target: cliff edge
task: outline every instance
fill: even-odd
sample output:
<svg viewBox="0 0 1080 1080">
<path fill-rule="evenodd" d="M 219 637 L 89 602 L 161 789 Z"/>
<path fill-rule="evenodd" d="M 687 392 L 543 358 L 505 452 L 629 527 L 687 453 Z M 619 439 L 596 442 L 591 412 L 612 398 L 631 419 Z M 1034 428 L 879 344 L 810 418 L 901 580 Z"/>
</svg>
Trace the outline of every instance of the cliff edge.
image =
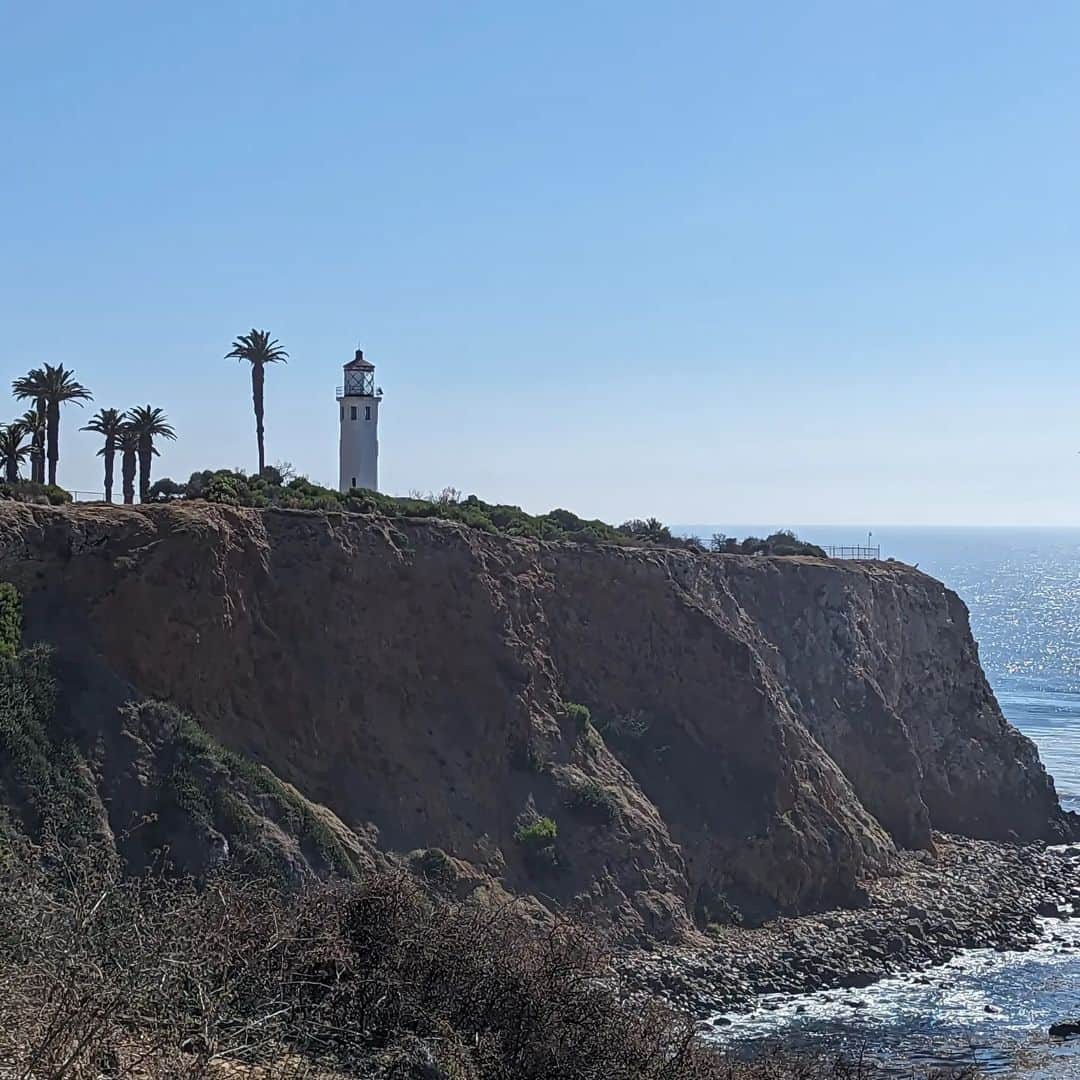
<svg viewBox="0 0 1080 1080">
<path fill-rule="evenodd" d="M 24 639 L 55 647 L 63 737 L 76 740 L 97 780 L 106 827 L 116 836 L 136 835 L 132 815 L 156 813 L 148 775 L 169 769 L 180 719 L 159 716 L 159 701 L 184 712 L 235 760 L 251 761 L 302 802 L 299 812 L 356 865 L 394 851 L 469 888 L 481 882 L 575 908 L 631 934 L 680 936 L 699 924 L 860 902 L 863 880 L 889 869 L 897 847 L 932 847 L 932 829 L 1001 840 L 1064 839 L 1074 831 L 1030 742 L 1006 723 L 982 673 L 962 602 L 938 582 L 902 564 L 707 555 L 657 549 L 545 544 L 501 537 L 430 519 L 390 522 L 377 516 L 242 509 L 199 503 L 144 507 L 52 507 L 0 504 L 0 578 L 16 584 L 24 599 Z M 276 829 L 264 784 L 246 772 L 249 802 L 267 829 Z M 213 807 L 206 813 L 219 861 L 237 844 Z M 197 870 L 207 852 L 172 843 L 180 865 Z M 201 767 L 219 787 L 239 769 L 227 764 Z M 320 867 L 293 844 L 294 862 Z"/>
</svg>

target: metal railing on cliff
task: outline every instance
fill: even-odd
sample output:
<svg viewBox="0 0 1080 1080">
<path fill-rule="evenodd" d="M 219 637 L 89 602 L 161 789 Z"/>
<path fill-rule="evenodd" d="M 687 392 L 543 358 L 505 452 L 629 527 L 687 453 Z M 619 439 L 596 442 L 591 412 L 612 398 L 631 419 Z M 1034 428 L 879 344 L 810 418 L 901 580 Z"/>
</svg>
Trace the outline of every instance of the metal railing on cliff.
<svg viewBox="0 0 1080 1080">
<path fill-rule="evenodd" d="M 851 546 L 837 545 L 827 545 L 824 550 L 829 558 L 844 559 L 880 560 L 880 545 L 868 546 L 855 545 Z"/>
</svg>

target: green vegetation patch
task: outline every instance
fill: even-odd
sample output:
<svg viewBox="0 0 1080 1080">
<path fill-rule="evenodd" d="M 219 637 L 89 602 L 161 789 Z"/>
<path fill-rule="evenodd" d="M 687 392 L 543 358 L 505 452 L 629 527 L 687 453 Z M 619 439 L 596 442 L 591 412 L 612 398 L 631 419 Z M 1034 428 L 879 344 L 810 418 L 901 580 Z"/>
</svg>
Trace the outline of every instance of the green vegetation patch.
<svg viewBox="0 0 1080 1080">
<path fill-rule="evenodd" d="M 61 737 L 55 730 L 56 687 L 52 670 L 52 651 L 41 644 L 13 655 L 0 655 L 0 790 L 4 801 L 21 820 L 22 826 L 33 836 L 48 830 L 74 846 L 85 847 L 97 834 L 102 811 L 86 761 L 72 740 Z M 8 828 L 15 828 L 15 823 L 9 819 Z M 9 620 L 17 618 L 7 611 Z"/>
<path fill-rule="evenodd" d="M 519 820 L 514 835 L 515 842 L 524 849 L 524 859 L 526 866 L 536 875 L 547 875 L 560 870 L 560 858 L 556 843 L 558 832 L 557 824 L 552 818 L 544 816 L 532 816 L 527 818 L 523 816 Z"/>
<path fill-rule="evenodd" d="M 514 838 L 516 842 L 527 849 L 536 850 L 552 846 L 557 839 L 558 831 L 556 822 L 549 817 L 540 817 L 527 824 L 519 825 L 514 834 Z"/>
<path fill-rule="evenodd" d="M 611 789 L 596 781 L 588 780 L 576 784 L 572 787 L 568 802 L 569 807 L 581 816 L 608 823 L 616 821 L 620 815 L 620 807 L 618 799 Z"/>
<path fill-rule="evenodd" d="M 238 470 L 206 470 L 193 473 L 185 484 L 162 478 L 149 489 L 149 501 L 201 500 L 245 507 L 377 513 L 389 519 L 430 518 L 452 521 L 491 534 L 545 541 L 568 541 L 586 544 L 609 544 L 679 548 L 702 552 L 707 549 L 699 537 L 679 537 L 657 518 L 631 519 L 616 527 L 597 519 L 585 519 L 562 507 L 540 515 L 529 514 L 516 505 L 487 503 L 474 495 L 463 496 L 451 487 L 440 492 L 399 497 L 359 488 L 343 493 L 270 465 L 255 475 Z M 823 549 L 800 541 L 794 534 L 783 530 L 763 540 L 751 537 L 742 542 L 720 535 L 713 537 L 712 550 L 725 553 L 808 554 L 824 556 Z"/>
<path fill-rule="evenodd" d="M 781 556 L 798 555 L 826 558 L 826 553 L 822 547 L 800 540 L 792 530 L 780 530 L 764 538 L 750 536 L 741 540 L 721 534 L 716 534 L 711 538 L 710 547 L 712 551 L 727 554 L 757 554 Z"/>
<path fill-rule="evenodd" d="M 0 657 L 11 659 L 17 656 L 21 643 L 22 621 L 22 608 L 20 595 L 14 585 L 6 582 L 0 582 Z"/>
<path fill-rule="evenodd" d="M 354 878 L 357 867 L 333 832 L 304 799 L 277 778 L 271 771 L 220 745 L 194 720 L 165 702 L 147 702 L 127 707 L 134 720 L 141 725 L 151 719 L 164 730 L 173 731 L 172 764 L 165 786 L 174 803 L 192 818 L 225 834 L 239 861 L 260 870 L 270 870 L 274 861 L 260 840 L 260 815 L 251 802 L 265 800 L 278 824 L 297 839 L 302 848 L 311 846 L 332 871 Z"/>
<path fill-rule="evenodd" d="M 474 495 L 464 497 L 450 489 L 438 494 L 396 497 L 364 489 L 355 489 L 344 493 L 318 485 L 303 477 L 288 478 L 280 470 L 268 466 L 259 476 L 232 470 L 210 470 L 193 473 L 185 485 L 165 478 L 152 486 L 150 493 L 152 501 L 165 502 L 177 499 L 199 499 L 244 507 L 377 513 L 391 519 L 430 518 L 453 521 L 489 533 L 537 540 L 588 543 L 640 544 L 658 541 L 674 547 L 686 544 L 664 528 L 652 535 L 636 535 L 630 525 L 618 528 L 596 519 L 584 519 L 566 509 L 556 509 L 541 515 L 530 515 L 516 505 L 486 503 Z"/>
<path fill-rule="evenodd" d="M 591 718 L 591 713 L 587 706 L 576 703 L 566 703 L 564 712 L 567 718 L 574 722 L 580 732 L 592 727 Z"/>
<path fill-rule="evenodd" d="M 45 484 L 21 480 L 14 483 L 5 482 L 0 484 L 0 498 L 4 498 L 24 502 L 55 505 L 60 505 L 72 502 L 72 495 L 66 490 L 56 485 Z"/>
</svg>

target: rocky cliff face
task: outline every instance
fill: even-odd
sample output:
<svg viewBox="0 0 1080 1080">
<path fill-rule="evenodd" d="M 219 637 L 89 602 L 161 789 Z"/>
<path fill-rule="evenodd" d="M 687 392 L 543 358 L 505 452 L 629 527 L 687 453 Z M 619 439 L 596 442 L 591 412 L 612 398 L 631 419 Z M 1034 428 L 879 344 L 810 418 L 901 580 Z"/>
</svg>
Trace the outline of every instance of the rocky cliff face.
<svg viewBox="0 0 1080 1080">
<path fill-rule="evenodd" d="M 430 521 L 392 524 L 375 517 L 241 510 L 198 504 L 145 508 L 5 506 L 0 507 L 0 577 L 18 584 L 26 600 L 26 638 L 55 644 L 71 723 L 86 744 L 121 699 L 167 701 L 191 714 L 220 744 L 257 762 L 323 808 L 354 863 L 367 850 L 443 849 L 447 866 L 581 910 L 631 932 L 678 936 L 699 922 L 858 901 L 864 878 L 887 869 L 896 846 L 930 846 L 932 827 L 992 838 L 1057 837 L 1072 830 L 1030 743 L 1005 723 L 982 674 L 962 603 L 933 579 L 898 564 L 852 565 L 809 559 L 710 557 L 660 550 L 538 545 Z M 123 832 L 132 799 L 114 785 L 107 806 L 113 831 Z M 520 831 L 540 815 L 556 822 L 555 843 Z M 588 724 L 570 702 L 592 710 Z"/>
</svg>

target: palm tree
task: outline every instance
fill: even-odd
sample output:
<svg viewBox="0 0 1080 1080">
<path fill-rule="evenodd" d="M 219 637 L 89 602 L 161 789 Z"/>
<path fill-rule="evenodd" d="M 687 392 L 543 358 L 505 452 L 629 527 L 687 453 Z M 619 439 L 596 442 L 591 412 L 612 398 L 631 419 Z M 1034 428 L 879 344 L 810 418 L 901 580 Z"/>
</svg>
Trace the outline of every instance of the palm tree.
<svg viewBox="0 0 1080 1080">
<path fill-rule="evenodd" d="M 137 437 L 137 451 L 138 457 L 140 502 L 147 502 L 149 495 L 152 456 L 159 454 L 152 441 L 157 437 L 175 440 L 176 435 L 163 410 L 146 405 L 131 409 L 125 415 L 126 425 Z"/>
<path fill-rule="evenodd" d="M 16 483 L 19 479 L 19 469 L 21 464 L 31 452 L 31 447 L 23 442 L 26 433 L 21 424 L 17 421 L 9 425 L 0 426 L 0 465 L 4 470 L 6 483 Z"/>
<path fill-rule="evenodd" d="M 34 410 L 25 414 L 23 418 L 24 425 L 32 437 L 31 462 L 31 482 L 44 483 L 45 475 L 45 444 L 47 424 L 46 418 L 47 404 L 45 395 L 46 387 L 45 372 L 40 368 L 34 368 L 27 375 L 14 380 L 12 386 L 14 396 L 20 400 L 32 399 L 35 403 Z M 28 422 L 32 414 L 35 418 L 33 422 Z"/>
<path fill-rule="evenodd" d="M 123 502 L 128 505 L 134 503 L 137 460 L 140 438 L 138 433 L 125 423 L 121 428 L 117 438 L 117 448 L 121 451 L 122 461 L 122 480 Z"/>
<path fill-rule="evenodd" d="M 91 392 L 74 379 L 74 371 L 59 365 L 46 364 L 43 369 L 34 369 L 24 378 L 14 380 L 13 391 L 18 398 L 35 397 L 39 413 L 42 399 L 45 403 L 48 474 L 48 483 L 53 486 L 56 482 L 56 470 L 59 452 L 60 405 L 69 402 L 80 404 L 85 400 L 92 400 Z"/>
<path fill-rule="evenodd" d="M 251 365 L 252 397 L 256 421 L 256 430 L 258 450 L 258 468 L 260 477 L 265 467 L 264 434 L 264 381 L 266 364 L 278 362 L 286 363 L 289 355 L 279 344 L 277 340 L 272 340 L 268 331 L 254 329 L 234 340 L 231 351 L 225 357 L 249 361 Z"/>
<path fill-rule="evenodd" d="M 45 465 L 45 440 L 46 424 L 44 412 L 44 403 L 42 398 L 42 411 L 38 412 L 37 408 L 29 410 L 14 421 L 31 440 L 29 452 L 31 464 L 31 481 L 43 482 Z"/>
<path fill-rule="evenodd" d="M 80 430 L 98 433 L 105 438 L 104 446 L 97 453 L 104 458 L 104 487 L 105 501 L 111 504 L 113 483 L 115 456 L 119 439 L 124 423 L 124 418 L 118 409 L 110 408 L 103 408 Z"/>
</svg>

